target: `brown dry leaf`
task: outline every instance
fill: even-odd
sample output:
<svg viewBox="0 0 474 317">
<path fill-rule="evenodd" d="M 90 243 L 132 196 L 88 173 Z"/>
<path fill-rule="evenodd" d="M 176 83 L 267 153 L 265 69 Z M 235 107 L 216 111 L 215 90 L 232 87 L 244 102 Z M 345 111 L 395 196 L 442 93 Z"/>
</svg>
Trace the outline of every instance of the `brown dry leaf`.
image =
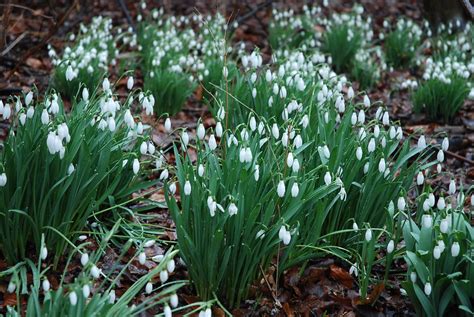
<svg viewBox="0 0 474 317">
<path fill-rule="evenodd" d="M 17 302 L 17 298 L 15 293 L 5 293 L 4 296 L 3 304 L 2 304 L 4 307 L 9 306 L 16 306 Z M 0 306 L 1 308 L 1 304 Z"/>
<path fill-rule="evenodd" d="M 218 307 L 214 307 L 212 310 L 213 314 L 213 316 L 220 317 L 224 317 L 226 316 L 223 310 L 222 309 Z"/>
<path fill-rule="evenodd" d="M 33 57 L 29 57 L 28 59 L 27 57 L 26 64 L 29 66 L 35 69 L 40 69 L 44 66 L 43 65 L 42 61 L 38 59 Z"/>
<path fill-rule="evenodd" d="M 371 293 L 365 299 L 359 298 L 359 299 L 355 301 L 356 305 L 368 305 L 374 303 L 378 298 L 384 289 L 384 284 L 382 283 L 378 283 L 380 284 L 375 285 Z"/>
<path fill-rule="evenodd" d="M 335 280 L 339 282 L 348 288 L 352 288 L 353 286 L 353 279 L 351 275 L 345 270 L 340 267 L 335 265 L 331 265 L 330 268 L 330 276 Z"/>
<path fill-rule="evenodd" d="M 203 86 L 201 85 L 199 85 L 196 90 L 195 94 L 196 98 L 198 101 L 202 100 L 203 96 Z"/>
<path fill-rule="evenodd" d="M 294 311 L 290 306 L 288 302 L 285 302 L 283 305 L 283 309 L 286 315 L 286 316 L 290 317 L 294 317 L 295 316 Z"/>
</svg>

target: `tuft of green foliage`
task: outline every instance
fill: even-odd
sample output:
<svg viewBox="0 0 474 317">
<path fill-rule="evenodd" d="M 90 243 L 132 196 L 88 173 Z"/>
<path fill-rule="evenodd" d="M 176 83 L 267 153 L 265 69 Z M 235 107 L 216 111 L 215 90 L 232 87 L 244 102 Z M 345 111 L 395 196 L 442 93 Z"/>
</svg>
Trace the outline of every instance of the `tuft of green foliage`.
<svg viewBox="0 0 474 317">
<path fill-rule="evenodd" d="M 361 48 L 362 36 L 358 30 L 353 30 L 347 24 L 333 25 L 327 30 L 323 37 L 322 50 L 331 56 L 332 63 L 335 67 L 335 71 L 339 73 L 346 72 L 350 72 L 352 64 L 357 52 Z"/>
<path fill-rule="evenodd" d="M 128 108 L 130 99 L 122 107 L 110 94 L 99 94 L 79 100 L 73 100 L 71 112 L 65 113 L 63 102 L 59 96 L 54 93 L 46 96 L 43 102 L 27 103 L 27 107 L 23 107 L 20 100 L 17 100 L 18 110 L 17 116 L 12 120 L 13 126 L 0 153 L 0 166 L 6 177 L 6 184 L 0 188 L 0 250 L 9 264 L 14 264 L 23 259 L 39 252 L 41 237 L 44 233 L 46 245 L 55 253 L 57 259 L 62 255 L 69 240 L 75 241 L 90 216 L 102 206 L 110 202 L 120 202 L 136 190 L 147 187 L 151 183 L 141 180 L 138 174 L 141 140 L 146 143 L 148 135 L 137 135 L 137 126 Z"/>
<path fill-rule="evenodd" d="M 384 40 L 384 46 L 387 64 L 397 68 L 402 67 L 407 67 L 411 65 L 414 59 L 417 50 L 421 43 L 421 36 L 422 32 L 420 27 L 411 20 L 401 19 L 397 21 L 396 28 L 387 35 Z"/>
<path fill-rule="evenodd" d="M 469 95 L 470 89 L 468 85 L 468 81 L 464 78 L 458 76 L 454 76 L 446 81 L 444 81 L 438 78 L 433 78 L 421 83 L 413 95 L 414 110 L 418 113 L 422 112 L 426 113 L 429 119 L 434 120 L 442 120 L 445 122 L 450 122 L 455 116 L 464 104 L 464 102 Z"/>
</svg>

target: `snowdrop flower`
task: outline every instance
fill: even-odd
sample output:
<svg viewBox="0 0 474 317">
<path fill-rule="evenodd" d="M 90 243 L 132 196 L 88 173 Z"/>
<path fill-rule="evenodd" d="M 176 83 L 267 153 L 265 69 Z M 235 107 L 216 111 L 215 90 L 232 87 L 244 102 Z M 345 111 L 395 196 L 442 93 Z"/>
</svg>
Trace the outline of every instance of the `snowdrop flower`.
<svg viewBox="0 0 474 317">
<path fill-rule="evenodd" d="M 203 175 L 205 170 L 203 165 L 201 164 L 199 164 L 198 169 L 198 174 L 201 178 Z"/>
<path fill-rule="evenodd" d="M 394 241 L 392 240 L 390 240 L 387 246 L 387 253 L 390 254 L 394 251 Z"/>
<path fill-rule="evenodd" d="M 140 152 L 143 156 L 144 155 L 147 153 L 148 147 L 146 143 L 147 142 L 142 142 L 142 144 L 140 146 Z"/>
<path fill-rule="evenodd" d="M 322 149 L 324 155 L 328 160 L 330 157 L 330 151 L 327 145 L 324 145 L 324 147 Z"/>
<path fill-rule="evenodd" d="M 421 135 L 419 139 L 418 140 L 417 147 L 421 149 L 427 148 L 426 147 L 426 140 L 424 135 Z"/>
<path fill-rule="evenodd" d="M 301 135 L 298 134 L 295 138 L 294 141 L 294 145 L 296 149 L 299 149 L 302 145 L 303 143 Z"/>
<path fill-rule="evenodd" d="M 107 120 L 108 127 L 111 132 L 114 132 L 116 128 L 116 123 L 114 118 L 113 117 L 109 117 Z"/>
<path fill-rule="evenodd" d="M 453 179 L 450 181 L 448 193 L 451 195 L 453 195 L 456 191 L 456 185 L 454 180 Z"/>
<path fill-rule="evenodd" d="M 133 88 L 134 84 L 134 80 L 133 76 L 129 76 L 127 82 L 127 89 L 130 90 Z"/>
<path fill-rule="evenodd" d="M 428 202 L 429 200 L 430 207 L 434 207 L 435 205 L 435 197 L 433 193 L 429 193 L 428 198 Z"/>
<path fill-rule="evenodd" d="M 359 229 L 359 228 L 356 222 L 353 222 L 353 229 L 354 231 L 358 231 Z"/>
<path fill-rule="evenodd" d="M 448 219 L 445 218 L 440 221 L 440 231 L 443 233 L 447 233 L 449 229 L 449 223 Z"/>
<path fill-rule="evenodd" d="M 169 174 L 169 173 L 168 169 L 164 169 L 161 173 L 159 177 L 160 180 L 166 180 L 168 178 Z"/>
<path fill-rule="evenodd" d="M 292 152 L 289 152 L 287 158 L 287 165 L 288 167 L 292 167 L 294 160 L 294 158 Z"/>
<path fill-rule="evenodd" d="M 41 117 L 41 121 L 43 125 L 47 125 L 49 122 L 49 115 L 46 109 L 43 109 Z"/>
<path fill-rule="evenodd" d="M 389 116 L 388 112 L 384 112 L 382 119 L 382 123 L 384 126 L 388 126 L 389 124 Z"/>
<path fill-rule="evenodd" d="M 217 143 L 214 135 L 212 133 L 209 138 L 209 142 L 208 142 L 210 150 L 212 151 L 216 149 L 217 147 Z"/>
<path fill-rule="evenodd" d="M 444 197 L 440 197 L 438 200 L 437 204 L 437 208 L 440 210 L 444 210 L 446 207 L 446 205 Z"/>
<path fill-rule="evenodd" d="M 374 132 L 374 137 L 377 138 L 379 137 L 380 133 L 380 129 L 378 125 L 376 125 L 374 126 L 374 130 L 373 134 Z"/>
<path fill-rule="evenodd" d="M 432 287 L 430 283 L 428 281 L 424 286 L 424 292 L 427 296 L 431 296 L 430 295 L 432 291 Z"/>
<path fill-rule="evenodd" d="M 328 172 L 326 172 L 324 177 L 324 181 L 326 185 L 329 185 L 330 184 L 332 180 L 331 178 L 331 174 Z"/>
<path fill-rule="evenodd" d="M 75 75 L 75 73 L 72 68 L 71 65 L 69 65 L 66 70 L 65 76 L 67 81 L 70 81 L 74 79 Z"/>
<path fill-rule="evenodd" d="M 364 101 L 364 106 L 367 108 L 369 108 L 371 104 L 369 97 L 366 95 L 364 97 L 363 103 Z"/>
<path fill-rule="evenodd" d="M 300 167 L 300 165 L 298 159 L 294 159 L 294 161 L 292 165 L 292 170 L 295 174 L 296 173 L 299 171 Z"/>
<path fill-rule="evenodd" d="M 219 122 L 221 121 L 217 122 L 216 127 L 216 136 L 220 138 L 221 136 L 222 138 L 223 132 L 223 128 L 221 122 Z"/>
<path fill-rule="evenodd" d="M 426 199 L 423 203 L 423 209 L 425 212 L 428 211 L 431 207 L 428 199 Z"/>
<path fill-rule="evenodd" d="M 184 193 L 187 197 L 188 196 L 191 194 L 191 185 L 189 181 L 188 180 L 185 182 L 184 189 Z"/>
<path fill-rule="evenodd" d="M 146 294 L 151 294 L 153 289 L 153 286 L 151 282 L 148 282 L 145 287 L 145 290 Z"/>
<path fill-rule="evenodd" d="M 78 298 L 77 299 L 77 295 L 75 291 L 72 291 L 69 295 L 69 299 L 72 306 L 76 306 Z"/>
<path fill-rule="evenodd" d="M 83 253 L 81 256 L 81 261 L 80 259 L 82 266 L 86 266 L 86 265 L 89 261 L 89 255 L 87 253 Z"/>
<path fill-rule="evenodd" d="M 110 304 L 114 304 L 115 303 L 116 297 L 115 290 L 111 290 L 109 294 L 109 302 Z"/>
<path fill-rule="evenodd" d="M 299 188 L 297 183 L 295 183 L 297 182 L 293 183 L 291 190 L 291 193 L 292 197 L 297 197 L 299 193 Z"/>
<path fill-rule="evenodd" d="M 372 232 L 370 228 L 368 229 L 367 230 L 365 234 L 365 239 L 368 243 L 369 242 L 372 240 Z"/>
<path fill-rule="evenodd" d="M 209 196 L 207 200 L 207 204 L 210 211 L 211 218 L 215 216 L 215 212 L 217 207 L 217 203 L 215 202 L 211 196 Z"/>
<path fill-rule="evenodd" d="M 251 131 L 255 131 L 257 127 L 257 125 L 255 117 L 252 116 L 250 119 L 249 125 L 251 130 Z"/>
<path fill-rule="evenodd" d="M 138 260 L 141 265 L 144 265 L 146 261 L 146 256 L 145 252 L 141 252 L 138 257 Z"/>
<path fill-rule="evenodd" d="M 436 169 L 438 174 L 441 173 L 442 169 L 442 168 L 441 164 L 437 164 Z"/>
<path fill-rule="evenodd" d="M 352 113 L 351 118 L 351 123 L 352 125 L 356 125 L 357 123 L 357 117 L 356 113 Z"/>
<path fill-rule="evenodd" d="M 369 153 L 374 152 L 375 148 L 375 140 L 376 139 L 372 138 L 371 139 L 369 142 L 368 147 L 368 151 Z"/>
<path fill-rule="evenodd" d="M 282 86 L 280 89 L 280 90 L 279 94 L 281 99 L 285 99 L 287 95 L 287 91 L 285 86 Z"/>
<path fill-rule="evenodd" d="M 277 187 L 277 193 L 280 198 L 284 197 L 285 193 L 285 186 L 284 181 L 280 180 Z"/>
<path fill-rule="evenodd" d="M 439 162 L 443 162 L 444 160 L 444 153 L 441 149 L 440 151 L 438 151 L 437 157 L 437 161 Z"/>
<path fill-rule="evenodd" d="M 441 250 L 439 246 L 435 246 L 433 250 L 433 255 L 434 259 L 438 260 L 440 258 L 441 254 Z"/>
<path fill-rule="evenodd" d="M 275 122 L 272 126 L 272 134 L 275 139 L 278 139 L 279 137 L 279 129 L 276 123 Z"/>
<path fill-rule="evenodd" d="M 0 187 L 4 187 L 5 186 L 7 182 L 7 178 L 6 173 L 1 173 L 0 176 Z"/>
<path fill-rule="evenodd" d="M 86 298 L 87 299 L 90 295 L 90 286 L 87 284 L 86 283 L 83 287 L 83 294 L 84 298 Z"/>
<path fill-rule="evenodd" d="M 225 65 L 223 68 L 222 74 L 223 72 L 223 77 L 226 79 L 228 76 L 228 69 Z"/>
<path fill-rule="evenodd" d="M 12 281 L 10 281 L 7 288 L 7 292 L 9 293 L 13 293 L 16 289 L 16 284 Z"/>
<path fill-rule="evenodd" d="M 460 247 L 459 243 L 455 241 L 456 242 L 453 242 L 451 249 L 451 254 L 453 257 L 457 257 L 459 255 L 460 251 Z"/>
<path fill-rule="evenodd" d="M 416 272 L 411 272 L 410 275 L 410 279 L 412 283 L 416 283 L 417 277 Z"/>
<path fill-rule="evenodd" d="M 104 78 L 103 82 L 102 83 L 102 87 L 104 91 L 108 92 L 110 89 L 110 83 L 108 79 L 109 78 Z"/>
<path fill-rule="evenodd" d="M 304 129 L 305 128 L 308 126 L 309 122 L 309 117 L 308 115 L 304 115 L 300 123 Z"/>
<path fill-rule="evenodd" d="M 166 270 L 164 270 L 160 272 L 160 280 L 162 284 L 167 282 L 166 281 L 168 280 L 169 276 L 168 271 Z"/>
<path fill-rule="evenodd" d="M 82 98 L 86 103 L 89 99 L 89 92 L 87 88 L 88 87 L 84 87 L 82 91 Z"/>
<path fill-rule="evenodd" d="M 427 214 L 422 216 L 422 226 L 426 228 L 431 228 L 433 224 L 433 219 L 431 215 Z"/>
<path fill-rule="evenodd" d="M 11 112 L 11 108 L 9 104 L 6 104 L 3 109 L 3 116 L 5 120 L 8 120 L 10 118 Z"/>
<path fill-rule="evenodd" d="M 291 239 L 291 235 L 289 231 L 288 232 L 285 226 L 282 226 L 279 231 L 279 239 L 286 245 L 288 245 L 290 243 Z"/>
<path fill-rule="evenodd" d="M 259 173 L 259 165 L 255 165 L 254 176 L 255 181 L 258 181 L 259 179 L 260 174 Z"/>
<path fill-rule="evenodd" d="M 237 214 L 238 210 L 237 206 L 233 203 L 231 203 L 228 208 L 229 215 L 232 216 L 236 214 Z"/>
<path fill-rule="evenodd" d="M 347 91 L 347 97 L 348 99 L 352 99 L 354 96 L 354 91 L 352 87 L 349 87 Z"/>
<path fill-rule="evenodd" d="M 197 129 L 197 135 L 200 140 L 204 139 L 205 133 L 205 129 L 202 123 L 200 124 L 199 125 Z"/>
<path fill-rule="evenodd" d="M 286 132 L 284 132 L 282 136 L 281 141 L 283 146 L 286 147 L 288 146 L 288 133 Z"/>
<path fill-rule="evenodd" d="M 378 168 L 380 173 L 383 173 L 385 171 L 386 167 L 385 161 L 384 158 L 381 158 L 379 162 Z"/>
<path fill-rule="evenodd" d="M 447 151 L 449 147 L 449 139 L 446 137 L 445 137 L 442 142 L 442 146 L 441 147 L 443 151 Z"/>
<path fill-rule="evenodd" d="M 45 293 L 49 291 L 50 287 L 50 283 L 48 279 L 46 277 L 42 282 L 42 288 Z"/>
<path fill-rule="evenodd" d="M 360 110 L 358 116 L 358 121 L 360 124 L 364 124 L 365 122 L 365 114 L 364 110 Z"/>
<path fill-rule="evenodd" d="M 178 307 L 179 301 L 177 294 L 175 293 L 170 296 L 170 305 L 174 308 Z"/>
<path fill-rule="evenodd" d="M 349 274 L 352 275 L 352 274 L 357 277 L 358 275 L 358 271 L 357 264 L 355 263 L 350 267 L 349 272 Z"/>
<path fill-rule="evenodd" d="M 135 158 L 133 161 L 133 166 L 132 164 L 133 172 L 135 175 L 138 174 L 140 168 L 140 164 L 138 159 Z"/>
<path fill-rule="evenodd" d="M 152 239 L 151 240 L 147 240 L 144 244 L 143 246 L 146 248 L 148 248 L 154 245 L 156 241 Z"/>
<path fill-rule="evenodd" d="M 419 186 L 423 185 L 424 181 L 424 176 L 422 172 L 420 171 L 417 176 L 417 185 L 419 185 Z"/>
<path fill-rule="evenodd" d="M 46 260 L 46 259 L 48 255 L 48 251 L 46 247 L 44 246 L 41 248 L 40 257 L 42 260 Z"/>
<path fill-rule="evenodd" d="M 32 118 L 34 114 L 34 107 L 30 106 L 28 109 L 26 114 L 27 118 Z"/>
<path fill-rule="evenodd" d="M 172 317 L 172 312 L 171 308 L 167 305 L 165 305 L 163 311 L 165 317 Z"/>
<path fill-rule="evenodd" d="M 164 124 L 165 130 L 166 132 L 170 132 L 172 128 L 171 123 L 171 121 L 169 117 L 167 118 L 166 119 Z"/>
<path fill-rule="evenodd" d="M 404 197 L 399 197 L 397 202 L 397 206 L 398 210 L 403 211 L 405 210 L 406 204 Z"/>
</svg>

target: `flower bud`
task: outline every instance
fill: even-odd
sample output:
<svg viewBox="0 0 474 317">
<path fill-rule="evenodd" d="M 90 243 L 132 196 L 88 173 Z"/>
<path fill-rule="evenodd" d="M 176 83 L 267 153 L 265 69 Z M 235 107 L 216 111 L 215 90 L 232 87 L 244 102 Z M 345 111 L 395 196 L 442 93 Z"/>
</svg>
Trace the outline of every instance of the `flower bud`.
<svg viewBox="0 0 474 317">
<path fill-rule="evenodd" d="M 453 257 L 457 257 L 459 255 L 460 251 L 460 246 L 458 242 L 453 242 L 451 249 L 451 254 Z"/>
<path fill-rule="evenodd" d="M 285 193 L 285 186 L 284 181 L 280 180 L 282 181 L 279 181 L 277 188 L 277 193 L 280 198 L 284 197 Z"/>
</svg>

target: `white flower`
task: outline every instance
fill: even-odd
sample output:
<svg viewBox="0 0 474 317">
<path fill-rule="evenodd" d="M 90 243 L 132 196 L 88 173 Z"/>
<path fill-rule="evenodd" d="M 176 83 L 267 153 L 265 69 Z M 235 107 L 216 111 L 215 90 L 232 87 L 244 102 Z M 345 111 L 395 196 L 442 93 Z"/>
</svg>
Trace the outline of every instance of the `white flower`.
<svg viewBox="0 0 474 317">
<path fill-rule="evenodd" d="M 441 254 L 441 250 L 439 246 L 435 246 L 433 250 L 433 256 L 437 261 L 440 258 Z"/>
<path fill-rule="evenodd" d="M 299 149 L 302 145 L 303 143 L 301 135 L 298 134 L 295 138 L 294 141 L 294 145 L 296 149 Z"/>
<path fill-rule="evenodd" d="M 69 65 L 66 70 L 65 76 L 67 81 L 69 81 L 73 80 L 76 75 L 74 71 L 70 65 Z"/>
<path fill-rule="evenodd" d="M 147 142 L 142 142 L 142 144 L 140 146 L 140 152 L 143 156 L 144 155 L 147 153 L 148 147 L 146 143 Z"/>
<path fill-rule="evenodd" d="M 428 281 L 424 286 L 424 291 L 427 296 L 431 296 L 430 295 L 432 291 L 432 288 L 430 283 Z"/>
<path fill-rule="evenodd" d="M 7 177 L 5 173 L 1 173 L 0 176 L 0 187 L 4 187 L 6 185 L 7 181 Z"/>
<path fill-rule="evenodd" d="M 410 279 L 412 283 L 415 283 L 417 279 L 417 276 L 415 272 L 411 272 L 410 275 Z"/>
<path fill-rule="evenodd" d="M 445 218 L 440 221 L 440 231 L 443 233 L 447 233 L 449 229 L 449 220 L 446 218 Z"/>
<path fill-rule="evenodd" d="M 352 87 L 349 87 L 347 91 L 347 97 L 348 99 L 352 99 L 354 96 L 354 91 Z"/>
<path fill-rule="evenodd" d="M 457 257 L 459 255 L 460 251 L 460 246 L 458 242 L 453 242 L 451 249 L 451 254 L 453 257 Z"/>
<path fill-rule="evenodd" d="M 358 114 L 358 121 L 360 124 L 364 124 L 365 122 L 365 114 L 364 110 L 360 110 Z"/>
<path fill-rule="evenodd" d="M 437 208 L 440 210 L 444 210 L 446 207 L 445 199 L 442 197 L 441 196 L 438 200 L 437 204 Z"/>
<path fill-rule="evenodd" d="M 368 145 L 368 152 L 370 153 L 374 151 L 375 149 L 375 139 L 373 138 L 371 138 Z"/>
<path fill-rule="evenodd" d="M 172 312 L 171 308 L 167 305 L 165 305 L 163 311 L 165 317 L 172 317 Z"/>
<path fill-rule="evenodd" d="M 28 106 L 31 102 L 33 99 L 33 92 L 31 91 L 29 91 L 27 95 L 25 97 L 25 105 Z"/>
<path fill-rule="evenodd" d="M 189 181 L 188 180 L 185 182 L 184 189 L 184 193 L 187 197 L 188 196 L 191 194 L 191 185 Z"/>
<path fill-rule="evenodd" d="M 277 192 L 278 196 L 282 198 L 283 196 L 284 198 L 285 192 L 285 186 L 284 181 L 280 180 L 277 187 Z"/>
<path fill-rule="evenodd" d="M 378 125 L 376 125 L 374 126 L 374 130 L 373 134 L 374 132 L 374 137 L 377 138 L 379 137 L 380 133 L 380 129 Z"/>
<path fill-rule="evenodd" d="M 132 167 L 133 169 L 133 171 L 135 175 L 139 172 L 140 166 L 139 160 L 135 158 L 133 161 Z"/>
<path fill-rule="evenodd" d="M 145 252 L 141 252 L 138 256 L 138 260 L 141 265 L 144 265 L 146 262 L 146 256 Z"/>
<path fill-rule="evenodd" d="M 367 108 L 369 108 L 371 104 L 369 97 L 366 95 L 364 97 L 363 103 L 364 101 L 364 106 Z"/>
<path fill-rule="evenodd" d="M 300 167 L 300 165 L 298 159 L 294 159 L 294 161 L 292 167 L 293 172 L 296 173 L 299 171 Z"/>
<path fill-rule="evenodd" d="M 279 137 L 279 129 L 276 123 L 275 122 L 272 126 L 272 134 L 275 139 L 278 139 Z"/>
<path fill-rule="evenodd" d="M 166 180 L 168 178 L 169 174 L 169 173 L 168 169 L 164 169 L 160 174 L 159 179 L 162 180 Z"/>
<path fill-rule="evenodd" d="M 178 307 L 179 301 L 177 294 L 175 293 L 170 296 L 170 305 L 174 308 Z"/>
<path fill-rule="evenodd" d="M 129 76 L 127 82 L 127 89 L 130 90 L 133 88 L 134 84 L 134 80 L 133 76 Z"/>
<path fill-rule="evenodd" d="M 197 135 L 200 140 L 204 139 L 205 133 L 205 129 L 202 123 L 200 124 L 199 125 L 197 129 Z"/>
<path fill-rule="evenodd" d="M 287 166 L 290 167 L 293 165 L 294 158 L 292 153 L 290 152 L 289 151 L 287 158 Z"/>
<path fill-rule="evenodd" d="M 204 170 L 205 172 L 204 166 L 201 164 L 199 164 L 198 169 L 198 174 L 201 178 L 204 174 Z"/>
<path fill-rule="evenodd" d="M 423 185 L 424 181 L 424 176 L 422 172 L 420 171 L 417 176 L 417 185 L 419 185 L 419 186 Z"/>
<path fill-rule="evenodd" d="M 87 284 L 86 283 L 83 287 L 83 294 L 84 298 L 86 298 L 87 299 L 90 295 L 90 286 Z"/>
<path fill-rule="evenodd" d="M 82 266 L 86 266 L 86 265 L 89 261 L 89 255 L 87 253 L 83 253 L 81 256 L 81 261 L 80 259 Z"/>
<path fill-rule="evenodd" d="M 394 205 L 393 201 L 390 201 L 388 207 L 388 211 L 391 216 L 393 216 L 395 208 Z"/>
<path fill-rule="evenodd" d="M 223 121 L 225 119 L 225 115 L 226 113 L 224 108 L 223 107 L 219 107 L 217 114 L 217 119 L 221 121 Z"/>
<path fill-rule="evenodd" d="M 372 240 L 372 233 L 371 229 L 367 229 L 367 230 L 365 234 L 365 239 L 368 243 L 369 242 Z"/>
<path fill-rule="evenodd" d="M 27 111 L 27 115 L 26 113 L 27 118 L 32 118 L 34 114 L 34 107 L 30 106 Z"/>
<path fill-rule="evenodd" d="M 449 185 L 449 189 L 448 193 L 451 195 L 453 195 L 456 191 L 456 184 L 454 180 L 451 180 Z"/>
<path fill-rule="evenodd" d="M 237 214 L 238 210 L 237 206 L 233 203 L 231 203 L 228 208 L 229 215 L 232 216 L 236 214 Z"/>
<path fill-rule="evenodd" d="M 103 90 L 107 92 L 108 91 L 110 90 L 110 83 L 108 79 L 109 78 L 104 78 L 103 83 L 102 81 L 102 86 Z"/>
<path fill-rule="evenodd" d="M 443 151 L 447 151 L 449 147 L 449 139 L 446 137 L 445 137 L 442 142 L 442 146 L 441 147 Z"/>
<path fill-rule="evenodd" d="M 444 153 L 441 149 L 440 151 L 438 151 L 437 157 L 437 161 L 439 162 L 443 162 L 444 160 Z"/>
<path fill-rule="evenodd" d="M 353 222 L 353 229 L 354 231 L 358 231 L 359 229 L 359 228 L 356 222 Z"/>
<path fill-rule="evenodd" d="M 259 165 L 255 165 L 254 176 L 255 181 L 258 181 L 259 179 L 260 174 L 259 173 Z"/>
<path fill-rule="evenodd" d="M 12 281 L 10 281 L 7 288 L 7 292 L 9 293 L 13 293 L 16 289 L 16 284 Z"/>
<path fill-rule="evenodd" d="M 331 175 L 329 172 L 326 172 L 324 177 L 324 181 L 326 185 L 329 185 L 330 184 L 332 180 Z"/>
<path fill-rule="evenodd" d="M 288 133 L 286 132 L 284 132 L 282 136 L 281 141 L 283 146 L 286 147 L 288 146 Z"/>
<path fill-rule="evenodd" d="M 398 210 L 403 211 L 404 211 L 406 206 L 406 202 L 404 198 L 405 197 L 399 197 L 397 202 L 397 206 Z"/>
<path fill-rule="evenodd" d="M 252 116 L 250 119 L 249 125 L 251 130 L 251 131 L 255 131 L 257 127 L 256 121 L 255 117 Z"/>
<path fill-rule="evenodd" d="M 352 274 L 350 275 L 355 274 L 353 275 L 357 277 L 358 275 L 358 271 L 357 264 L 355 263 L 350 267 L 349 272 L 349 274 Z"/>
<path fill-rule="evenodd" d="M 160 272 L 160 279 L 161 283 L 164 283 L 168 280 L 169 276 L 168 271 L 166 270 L 164 270 Z"/>
<path fill-rule="evenodd" d="M 291 192 L 292 197 L 297 197 L 299 193 L 299 188 L 297 183 L 295 183 L 297 182 L 293 183 L 292 187 Z"/>
<path fill-rule="evenodd" d="M 431 228 L 433 224 L 433 219 L 431 215 L 430 215 L 427 214 L 422 216 L 422 223 L 423 227 L 427 228 Z"/>
<path fill-rule="evenodd" d="M 41 121 L 43 125 L 45 125 L 49 123 L 49 115 L 46 109 L 43 109 L 41 116 Z"/>
<path fill-rule="evenodd" d="M 217 147 L 217 143 L 214 135 L 212 133 L 209 138 L 209 142 L 208 142 L 210 150 L 212 151 L 216 149 Z"/>
<path fill-rule="evenodd" d="M 172 128 L 171 123 L 171 122 L 170 118 L 166 118 L 164 125 L 165 129 L 166 132 L 170 132 Z"/>
<path fill-rule="evenodd" d="M 384 112 L 382 119 L 382 124 L 386 126 L 388 126 L 390 122 L 389 121 L 389 114 L 388 112 Z"/>
<path fill-rule="evenodd" d="M 217 138 L 218 137 L 222 137 L 223 133 L 223 128 L 221 122 L 219 122 L 221 121 L 217 122 L 215 131 L 216 131 Z"/>
<path fill-rule="evenodd" d="M 211 196 L 209 196 L 207 200 L 207 204 L 210 211 L 211 218 L 215 216 L 215 212 L 217 207 L 217 203 L 215 202 Z"/>
<path fill-rule="evenodd" d="M 114 118 L 113 117 L 109 117 L 107 120 L 108 127 L 111 132 L 114 132 L 116 128 L 116 123 Z"/>
<path fill-rule="evenodd" d="M 424 135 L 421 135 L 419 139 L 418 138 L 418 142 L 417 144 L 418 148 L 422 149 L 426 148 L 426 140 Z"/>
<path fill-rule="evenodd" d="M 323 148 L 323 152 L 324 156 L 328 159 L 330 158 L 330 151 L 327 145 L 326 144 Z"/>
<path fill-rule="evenodd" d="M 145 287 L 145 290 L 146 294 L 151 294 L 153 290 L 153 286 L 151 282 L 148 282 Z"/>
<path fill-rule="evenodd" d="M 279 231 L 279 239 L 286 245 L 288 245 L 290 243 L 291 239 L 291 235 L 289 231 L 288 232 L 285 226 L 281 226 L 280 230 Z"/>
<path fill-rule="evenodd" d="M 394 251 L 394 241 L 392 240 L 390 240 L 387 246 L 387 253 L 390 254 Z"/>
<path fill-rule="evenodd" d="M 358 147 L 356 151 L 356 157 L 358 161 L 359 159 L 359 162 L 362 158 L 363 152 L 361 147 Z"/>
<path fill-rule="evenodd" d="M 114 304 L 115 303 L 116 297 L 115 290 L 111 290 L 109 294 L 109 302 L 110 304 Z"/>
<path fill-rule="evenodd" d="M 50 288 L 50 286 L 51 286 L 49 281 L 46 277 L 42 282 L 42 287 L 44 292 L 48 292 Z"/>
<path fill-rule="evenodd" d="M 381 158 L 379 162 L 378 168 L 380 173 L 383 173 L 385 171 L 386 167 L 384 158 Z"/>
<path fill-rule="evenodd" d="M 148 248 L 152 246 L 156 243 L 156 241 L 152 239 L 148 240 L 143 244 L 145 245 L 142 245 L 146 248 Z"/>
<path fill-rule="evenodd" d="M 78 298 L 77 299 L 77 295 L 75 291 L 72 291 L 69 295 L 69 299 L 72 306 L 76 306 Z"/>
<path fill-rule="evenodd" d="M 3 116 L 5 120 L 9 119 L 9 118 L 11 114 L 11 108 L 9 104 L 6 104 L 3 110 Z"/>
</svg>

